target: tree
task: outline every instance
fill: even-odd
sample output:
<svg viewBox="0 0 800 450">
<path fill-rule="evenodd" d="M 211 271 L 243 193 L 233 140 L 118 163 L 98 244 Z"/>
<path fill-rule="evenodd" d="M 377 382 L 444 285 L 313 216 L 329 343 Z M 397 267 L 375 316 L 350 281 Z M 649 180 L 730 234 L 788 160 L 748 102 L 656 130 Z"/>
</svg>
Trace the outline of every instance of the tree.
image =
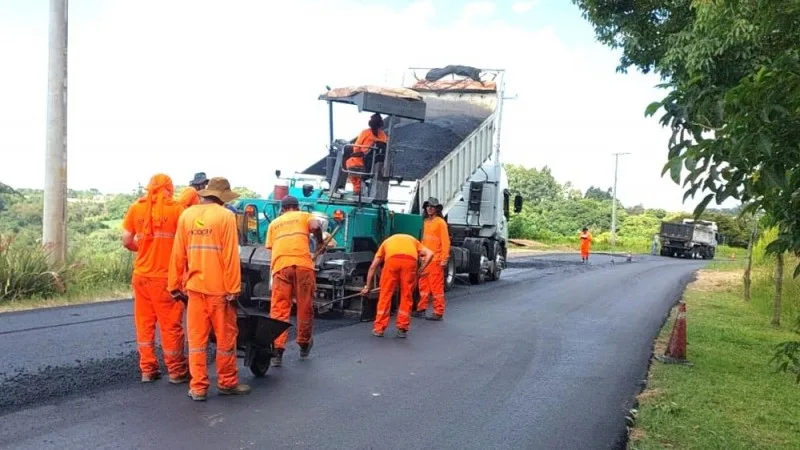
<svg viewBox="0 0 800 450">
<path fill-rule="evenodd" d="M 598 187 L 590 186 L 586 191 L 583 197 L 587 199 L 602 200 L 613 200 L 612 189 L 613 188 L 609 188 L 605 191 Z"/>
<path fill-rule="evenodd" d="M 514 191 L 520 194 L 529 204 L 536 204 L 546 201 L 554 201 L 564 197 L 564 187 L 556 181 L 552 174 L 550 169 L 545 165 L 540 171 L 535 168 L 526 168 L 520 165 L 506 164 L 505 168 L 508 174 L 509 184 Z"/>
</svg>

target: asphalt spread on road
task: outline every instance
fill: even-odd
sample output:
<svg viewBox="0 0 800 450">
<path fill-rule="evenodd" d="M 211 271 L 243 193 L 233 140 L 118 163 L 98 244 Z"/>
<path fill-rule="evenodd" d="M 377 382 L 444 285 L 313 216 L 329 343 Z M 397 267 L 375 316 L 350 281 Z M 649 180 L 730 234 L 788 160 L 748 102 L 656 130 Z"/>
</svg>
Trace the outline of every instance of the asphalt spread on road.
<svg viewBox="0 0 800 450">
<path fill-rule="evenodd" d="M 597 254 L 589 266 L 580 265 L 575 254 L 513 258 L 500 281 L 476 286 L 460 286 L 449 293 L 447 317 L 443 322 L 414 321 L 407 340 L 371 337 L 371 324 L 342 319 L 316 321 L 315 344 L 310 360 L 299 361 L 296 348 L 289 347 L 283 368 L 271 368 L 265 379 L 252 379 L 247 369 L 239 370 L 243 381 L 254 386 L 253 394 L 239 398 L 218 397 L 213 390 L 207 403 L 193 403 L 186 396 L 186 385 L 140 385 L 130 301 L 0 315 L 0 352 L 0 412 L 4 425 L 0 435 L 0 445 L 16 448 L 67 448 L 150 447 L 157 442 L 171 442 L 170 447 L 281 448 L 606 448 L 617 446 L 625 430 L 624 417 L 645 375 L 654 336 L 694 271 L 704 263 L 644 256 L 631 263 Z"/>
</svg>

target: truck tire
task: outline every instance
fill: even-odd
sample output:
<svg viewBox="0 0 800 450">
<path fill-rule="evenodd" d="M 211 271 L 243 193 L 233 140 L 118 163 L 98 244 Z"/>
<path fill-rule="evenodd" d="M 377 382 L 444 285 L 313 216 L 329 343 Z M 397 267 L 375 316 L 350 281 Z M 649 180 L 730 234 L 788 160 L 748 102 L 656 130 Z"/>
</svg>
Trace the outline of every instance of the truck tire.
<svg viewBox="0 0 800 450">
<path fill-rule="evenodd" d="M 487 277 L 488 268 L 489 262 L 488 257 L 488 253 L 487 249 L 485 245 L 480 245 L 480 264 L 478 268 L 477 273 L 469 273 L 471 283 L 476 285 L 481 284 L 486 281 Z"/>
<path fill-rule="evenodd" d="M 492 269 L 490 274 L 489 281 L 496 281 L 500 279 L 501 273 L 503 269 L 503 264 L 504 260 L 503 249 L 499 243 L 495 241 L 493 255 L 494 253 L 494 260 L 492 264 Z"/>
<path fill-rule="evenodd" d="M 453 287 L 455 282 L 456 274 L 456 268 L 454 259 L 451 257 L 448 262 L 448 264 L 444 276 L 444 282 L 445 292 L 450 291 Z"/>
</svg>

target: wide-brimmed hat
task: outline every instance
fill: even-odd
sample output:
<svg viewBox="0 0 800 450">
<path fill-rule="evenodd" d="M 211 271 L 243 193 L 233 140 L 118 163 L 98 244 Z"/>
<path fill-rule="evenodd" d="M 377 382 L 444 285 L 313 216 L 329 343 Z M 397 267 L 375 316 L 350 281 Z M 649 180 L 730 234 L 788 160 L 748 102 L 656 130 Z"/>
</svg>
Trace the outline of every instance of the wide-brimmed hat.
<svg viewBox="0 0 800 450">
<path fill-rule="evenodd" d="M 194 178 L 188 183 L 193 186 L 200 185 L 209 182 L 209 181 L 205 172 L 197 172 L 199 173 L 195 173 Z"/>
<path fill-rule="evenodd" d="M 429 206 L 440 208 L 442 207 L 442 206 L 437 199 L 433 197 L 429 197 L 429 199 L 423 203 L 423 208 L 427 208 Z"/>
<path fill-rule="evenodd" d="M 232 201 L 240 196 L 238 193 L 232 191 L 230 184 L 226 178 L 222 177 L 215 177 L 210 179 L 206 188 L 198 191 L 198 195 L 202 197 L 216 197 L 225 203 Z"/>
</svg>

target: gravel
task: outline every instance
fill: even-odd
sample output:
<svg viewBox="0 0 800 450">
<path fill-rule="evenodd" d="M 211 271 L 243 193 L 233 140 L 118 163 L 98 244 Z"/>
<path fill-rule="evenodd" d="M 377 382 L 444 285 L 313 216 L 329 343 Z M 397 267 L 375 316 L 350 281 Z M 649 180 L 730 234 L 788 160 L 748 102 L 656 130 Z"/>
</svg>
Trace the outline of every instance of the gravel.
<svg viewBox="0 0 800 450">
<path fill-rule="evenodd" d="M 396 124 L 390 139 L 390 147 L 396 150 L 394 165 L 394 175 L 409 180 L 419 179 L 425 175 L 451 152 L 491 114 L 492 110 L 464 102 L 452 102 L 431 98 L 427 100 L 426 122 L 421 123 L 403 119 Z M 325 158 L 323 158 L 304 171 L 308 174 L 325 175 Z"/>
</svg>

